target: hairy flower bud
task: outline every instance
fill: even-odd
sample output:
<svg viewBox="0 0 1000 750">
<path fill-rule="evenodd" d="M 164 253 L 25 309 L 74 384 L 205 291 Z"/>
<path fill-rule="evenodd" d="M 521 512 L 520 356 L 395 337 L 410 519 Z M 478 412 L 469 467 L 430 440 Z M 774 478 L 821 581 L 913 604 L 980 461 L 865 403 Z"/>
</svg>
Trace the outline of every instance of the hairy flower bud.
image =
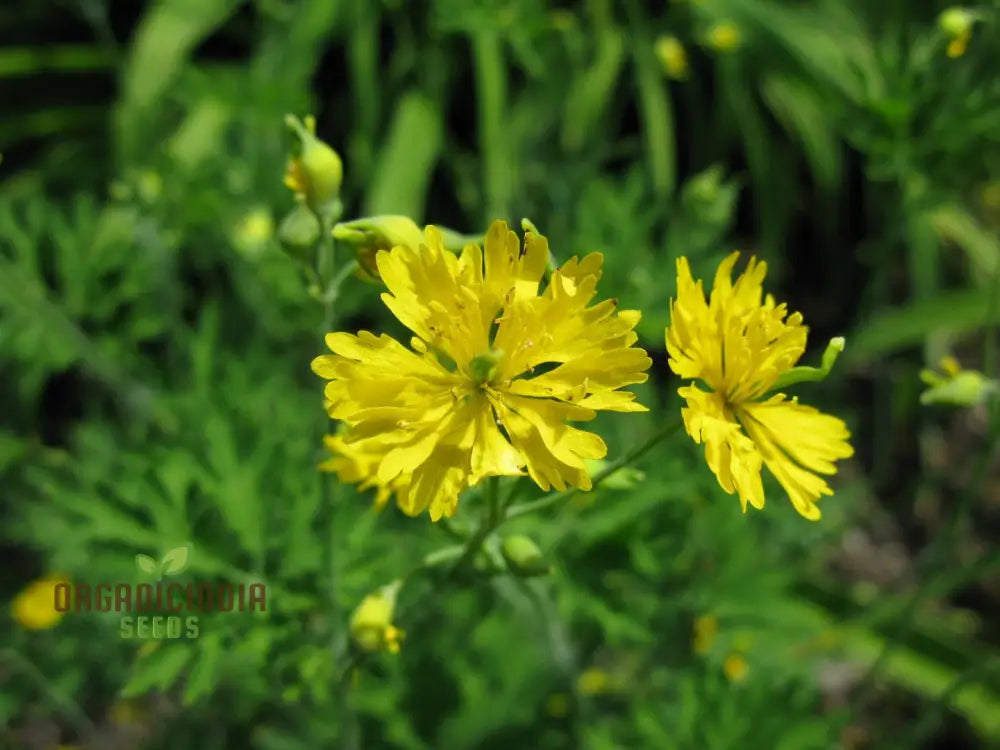
<svg viewBox="0 0 1000 750">
<path fill-rule="evenodd" d="M 338 199 L 343 175 L 342 161 L 336 151 L 315 136 L 315 118 L 306 116 L 304 123 L 289 114 L 285 122 L 297 139 L 293 147 L 293 158 L 289 160 L 284 183 L 314 210 L 321 211 L 327 206 Z"/>
<path fill-rule="evenodd" d="M 529 577 L 545 575 L 551 572 L 551 566 L 535 542 L 527 536 L 519 535 L 505 537 L 501 544 L 501 552 L 511 571 L 521 577 Z"/>
<path fill-rule="evenodd" d="M 350 623 L 350 633 L 353 641 L 362 651 L 371 652 L 386 650 L 397 653 L 405 633 L 397 628 L 392 623 L 397 594 L 402 582 L 396 581 L 366 596 L 353 613 Z"/>
</svg>

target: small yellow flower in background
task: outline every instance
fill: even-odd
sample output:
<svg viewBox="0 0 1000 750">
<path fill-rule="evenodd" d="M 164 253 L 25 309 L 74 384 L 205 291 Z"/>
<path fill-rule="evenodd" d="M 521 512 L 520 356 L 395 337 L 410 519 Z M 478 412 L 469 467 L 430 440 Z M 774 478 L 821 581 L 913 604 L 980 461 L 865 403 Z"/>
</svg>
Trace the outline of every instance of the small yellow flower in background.
<svg viewBox="0 0 1000 750">
<path fill-rule="evenodd" d="M 580 693 L 587 695 L 596 695 L 609 692 L 611 689 L 613 681 L 611 674 L 604 670 L 596 667 L 592 667 L 587 669 L 578 676 L 577 681 L 577 688 Z"/>
<path fill-rule="evenodd" d="M 599 410 L 627 412 L 646 411 L 624 387 L 646 381 L 651 359 L 635 345 L 639 311 L 618 311 L 615 299 L 588 306 L 595 295 L 603 259 L 599 252 L 569 261 L 555 271 L 543 293 L 538 291 L 550 255 L 545 237 L 527 230 L 523 246 L 504 221 L 496 221 L 485 238 L 485 249 L 469 243 L 458 258 L 446 249 L 441 231 L 431 225 L 418 249 L 401 246 L 376 253 L 377 270 L 389 290 L 381 296 L 388 309 L 414 333 L 408 349 L 387 335 L 330 333 L 325 340 L 333 354 L 318 356 L 311 365 L 316 374 L 329 381 L 325 388 L 328 414 L 348 425 L 343 445 L 379 459 L 374 475 L 383 486 L 403 475 L 407 485 L 398 492 L 397 505 L 410 516 L 428 511 L 433 522 L 455 513 L 460 493 L 489 476 L 530 476 L 541 489 L 592 488 L 585 461 L 606 456 L 606 445 L 597 435 L 566 425 L 567 421 L 591 421 Z M 556 365 L 544 373 L 533 375 L 542 365 Z"/>
<path fill-rule="evenodd" d="M 16 596 L 12 604 L 12 614 L 17 623 L 23 628 L 30 630 L 41 630 L 53 628 L 62 618 L 64 613 L 57 611 L 55 607 L 55 586 L 60 583 L 68 583 L 68 577 L 58 574 L 50 574 L 31 583 Z"/>
<path fill-rule="evenodd" d="M 423 233 L 413 220 L 405 216 L 387 215 L 359 219 L 336 224 L 333 229 L 334 238 L 354 248 L 358 265 L 358 276 L 366 281 L 379 282 L 380 278 L 375 258 L 379 250 L 389 250 L 397 246 L 403 246 L 416 251 L 423 241 Z"/>
<path fill-rule="evenodd" d="M 324 437 L 325 446 L 334 454 L 319 466 L 319 470 L 334 472 L 343 483 L 360 483 L 357 489 L 362 492 L 372 488 L 377 488 L 373 506 L 376 512 L 383 510 L 388 501 L 394 494 L 398 497 L 406 495 L 409 483 L 409 475 L 401 474 L 387 482 L 381 482 L 377 475 L 377 467 L 383 456 L 381 453 L 367 453 L 363 450 L 364 444 L 346 442 L 342 434 Z"/>
<path fill-rule="evenodd" d="M 965 52 L 971 39 L 974 24 L 979 18 L 979 14 L 962 7 L 953 7 L 945 10 L 938 17 L 938 26 L 950 39 L 947 49 L 947 57 L 954 58 L 962 56 Z"/>
<path fill-rule="evenodd" d="M 718 622 L 717 618 L 711 615 L 704 615 L 697 618 L 694 623 L 694 633 L 692 645 L 693 651 L 698 654 L 703 655 L 707 653 L 711 648 L 715 640 L 718 629 Z"/>
<path fill-rule="evenodd" d="M 364 651 L 371 652 L 386 650 L 398 654 L 405 632 L 392 625 L 396 599 L 401 583 L 397 581 L 365 597 L 353 613 L 350 623 L 350 634 L 355 644 Z"/>
<path fill-rule="evenodd" d="M 920 402 L 925 405 L 940 404 L 955 406 L 973 406 L 983 402 L 1000 392 L 1000 383 L 975 370 L 964 370 L 955 358 L 949 355 L 942 358 L 938 365 L 944 376 L 927 369 L 921 371 L 920 378 L 929 388 L 920 395 Z"/>
<path fill-rule="evenodd" d="M 688 68 L 687 54 L 681 42 L 675 36 L 661 36 L 656 41 L 654 50 L 664 72 L 670 78 L 678 80 L 685 78 Z"/>
<path fill-rule="evenodd" d="M 798 513 L 813 521 L 821 516 L 816 500 L 833 492 L 819 474 L 834 474 L 834 461 L 853 455 L 846 423 L 779 393 L 762 401 L 782 375 L 792 373 L 794 366 L 805 350 L 807 330 L 799 313 L 788 314 L 785 304 L 777 305 L 771 294 L 762 300 L 766 264 L 752 257 L 744 273 L 733 283 L 730 277 L 740 253 L 733 253 L 719 265 L 709 302 L 705 297 L 701 281 L 694 282 L 686 258 L 677 260 L 677 299 L 671 301 L 671 325 L 665 330 L 670 369 L 684 380 L 701 380 L 711 389 L 706 392 L 693 383 L 678 390 L 688 406 L 681 411 L 687 433 L 698 443 L 704 443 L 706 461 L 727 494 L 737 493 L 745 513 L 748 503 L 759 510 L 765 503 L 760 471 L 765 464 L 785 490 Z M 833 354 L 844 346 L 840 339 Z"/>
<path fill-rule="evenodd" d="M 343 175 L 342 161 L 336 151 L 315 136 L 316 123 L 314 117 L 308 116 L 301 122 L 290 114 L 285 121 L 287 126 L 297 138 L 293 151 L 294 155 L 287 164 L 284 183 L 297 197 L 315 210 L 319 210 L 338 198 Z"/>
<path fill-rule="evenodd" d="M 275 229 L 274 221 L 270 210 L 265 207 L 258 207 L 249 211 L 238 221 L 233 229 L 232 235 L 233 241 L 237 248 L 246 255 L 252 257 L 258 256 L 266 247 L 268 242 L 274 237 Z"/>
<path fill-rule="evenodd" d="M 740 30 L 736 25 L 731 22 L 720 22 L 710 27 L 705 37 L 707 45 L 714 50 L 719 52 L 726 53 L 733 51 L 740 46 L 742 39 Z"/>
<path fill-rule="evenodd" d="M 723 670 L 726 677 L 731 683 L 741 683 L 745 681 L 748 675 L 749 670 L 749 666 L 745 658 L 740 653 L 732 653 L 724 660 Z"/>
</svg>

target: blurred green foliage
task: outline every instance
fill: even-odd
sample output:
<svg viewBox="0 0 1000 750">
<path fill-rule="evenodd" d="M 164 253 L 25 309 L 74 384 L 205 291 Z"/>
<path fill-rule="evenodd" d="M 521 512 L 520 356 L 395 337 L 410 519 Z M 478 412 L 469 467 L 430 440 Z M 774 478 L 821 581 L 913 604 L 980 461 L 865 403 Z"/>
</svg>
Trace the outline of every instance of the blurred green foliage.
<svg viewBox="0 0 1000 750">
<path fill-rule="evenodd" d="M 552 8 L 537 0 L 340 2 L 336 0 L 166 0 L 127 7 L 101 0 L 4 6 L 0 11 L 0 152 L 0 468 L 3 478 L 4 599 L 50 570 L 80 581 L 136 581 L 133 557 L 193 543 L 186 581 L 267 582 L 267 613 L 205 615 L 199 639 L 149 645 L 120 637 L 117 614 L 70 614 L 48 632 L 0 624 L 0 741 L 11 747 L 260 748 L 732 748 L 921 747 L 935 735 L 976 748 L 1000 741 L 1000 703 L 995 484 L 990 482 L 999 424 L 992 406 L 960 415 L 919 406 L 919 369 L 956 347 L 972 366 L 995 378 L 1000 209 L 1000 80 L 996 75 L 1000 2 L 983 3 L 963 54 L 951 58 L 939 2 L 725 0 L 655 3 L 585 0 Z M 559 261 L 599 249 L 606 257 L 600 292 L 644 313 L 638 332 L 656 362 L 652 380 L 637 389 L 651 413 L 598 419 L 613 460 L 679 410 L 663 347 L 676 258 L 685 254 L 703 279 L 734 246 L 767 259 L 771 288 L 814 326 L 808 364 L 816 364 L 831 335 L 848 341 L 832 380 L 810 391 L 850 422 L 859 452 L 816 526 L 799 518 L 772 483 L 765 511 L 744 516 L 705 467 L 700 449 L 680 434 L 640 464 L 643 472 L 543 514 L 511 520 L 503 533 L 530 536 L 555 570 L 531 580 L 499 576 L 460 586 L 418 575 L 399 594 L 403 652 L 365 660 L 344 673 L 348 617 L 360 600 L 451 542 L 447 528 L 389 510 L 377 516 L 351 486 L 322 492 L 322 391 L 308 364 L 321 350 L 323 305 L 308 295 L 302 268 L 281 252 L 273 231 L 294 202 L 281 180 L 289 147 L 284 115 L 310 113 L 344 160 L 344 217 L 397 213 L 476 235 L 493 219 L 529 217 L 548 237 Z M 372 286 L 354 281 L 336 299 L 336 329 L 400 332 Z M 657 38 L 670 34 L 686 47 L 688 74 L 670 81 L 654 52 Z M 886 577 L 856 571 L 891 547 L 900 541 L 899 574 Z M 693 622 L 716 617 L 719 631 L 707 649 L 693 649 Z M 750 667 L 743 681 L 727 678 L 726 660 L 737 653 Z M 478 506 L 474 491 L 453 526 L 466 529 Z M 67 19 L 66 38 L 50 39 L 57 18 Z M 857 554 L 858 538 L 881 540 Z M 736 29 L 722 45 L 719 24 Z"/>
</svg>

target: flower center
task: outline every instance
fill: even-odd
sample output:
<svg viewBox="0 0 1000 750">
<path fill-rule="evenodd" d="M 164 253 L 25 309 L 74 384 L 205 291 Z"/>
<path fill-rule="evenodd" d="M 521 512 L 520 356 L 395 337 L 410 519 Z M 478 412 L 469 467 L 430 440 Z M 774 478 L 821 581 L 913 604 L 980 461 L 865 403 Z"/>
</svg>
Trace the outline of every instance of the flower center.
<svg viewBox="0 0 1000 750">
<path fill-rule="evenodd" d="M 500 363 L 505 355 L 504 350 L 496 349 L 485 354 L 479 355 L 473 358 L 469 364 L 469 372 L 472 379 L 476 385 L 481 386 L 492 383 L 498 372 Z"/>
</svg>

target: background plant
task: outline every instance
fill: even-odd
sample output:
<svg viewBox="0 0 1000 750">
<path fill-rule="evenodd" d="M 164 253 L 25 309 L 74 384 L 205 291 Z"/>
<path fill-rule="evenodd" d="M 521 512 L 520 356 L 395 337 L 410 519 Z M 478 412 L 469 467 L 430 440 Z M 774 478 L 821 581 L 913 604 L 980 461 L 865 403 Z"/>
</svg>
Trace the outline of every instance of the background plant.
<svg viewBox="0 0 1000 750">
<path fill-rule="evenodd" d="M 3 625 L 1 735 L 9 746 L 250 747 L 279 750 L 319 747 L 777 747 L 986 745 L 998 739 L 995 416 L 989 403 L 958 409 L 920 404 L 919 370 L 952 350 L 966 367 L 996 378 L 1000 93 L 994 72 L 999 6 L 976 5 L 962 55 L 948 56 L 956 28 L 937 21 L 946 4 L 721 0 L 664 4 L 591 0 L 552 9 L 533 0 L 390 2 L 173 0 L 131 5 L 82 0 L 5 6 L 0 12 L 0 348 L 5 599 L 48 571 L 80 580 L 133 580 L 136 553 L 154 557 L 190 540 L 190 564 L 177 580 L 267 580 L 267 615 L 207 619 L 198 641 L 143 645 L 120 639 L 113 617 L 66 615 L 53 630 L 27 631 L 9 617 Z M 281 181 L 290 144 L 283 118 L 314 111 L 320 136 L 343 157 L 343 218 L 394 213 L 476 234 L 493 218 L 532 217 L 561 260 L 598 249 L 606 254 L 602 292 L 644 312 L 639 332 L 658 372 L 638 393 L 652 413 L 596 422 L 616 457 L 677 412 L 676 381 L 666 370 L 662 334 L 679 254 L 704 277 L 732 247 L 756 252 L 771 264 L 770 287 L 812 326 L 813 364 L 832 335 L 848 340 L 834 376 L 814 391 L 851 424 L 858 454 L 817 526 L 801 521 L 771 484 L 766 512 L 744 516 L 718 488 L 690 439 L 678 435 L 631 477 L 548 512 L 510 521 L 511 532 L 531 536 L 555 570 L 525 581 L 507 576 L 439 592 L 433 577 L 415 577 L 399 595 L 403 651 L 367 660 L 355 680 L 339 679 L 350 613 L 365 596 L 454 541 L 443 528 L 371 508 L 347 486 L 323 502 L 320 389 L 307 364 L 318 351 L 325 301 L 309 296 L 304 267 L 279 249 L 276 228 L 295 203 Z M 351 280 L 339 287 L 337 329 L 399 332 L 369 285 Z M 681 68 L 657 57 L 657 40 L 672 35 L 686 52 Z M 455 525 L 475 522 L 476 499 Z"/>
</svg>

